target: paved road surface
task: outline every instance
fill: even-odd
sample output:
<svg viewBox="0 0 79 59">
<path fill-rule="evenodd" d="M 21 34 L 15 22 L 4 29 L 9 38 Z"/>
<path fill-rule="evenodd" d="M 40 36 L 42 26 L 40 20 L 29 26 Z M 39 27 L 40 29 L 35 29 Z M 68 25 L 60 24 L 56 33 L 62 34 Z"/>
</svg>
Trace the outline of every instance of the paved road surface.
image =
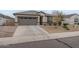
<svg viewBox="0 0 79 59">
<path fill-rule="evenodd" d="M 2 47 L 5 48 L 79 48 L 79 37 L 69 37 L 71 38 L 66 38 L 58 39 L 44 40 L 31 42 L 27 42 L 18 44 L 14 44 L 5 46 L 0 46 L 2 49 Z"/>
</svg>

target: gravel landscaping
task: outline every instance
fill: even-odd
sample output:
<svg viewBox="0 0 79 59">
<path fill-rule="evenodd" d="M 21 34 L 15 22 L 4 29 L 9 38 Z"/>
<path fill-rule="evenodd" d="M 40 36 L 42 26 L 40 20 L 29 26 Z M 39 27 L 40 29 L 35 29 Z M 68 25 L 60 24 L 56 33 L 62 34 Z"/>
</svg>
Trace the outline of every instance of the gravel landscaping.
<svg viewBox="0 0 79 59">
<path fill-rule="evenodd" d="M 15 26 L 0 26 L 0 38 L 7 37 L 12 37 L 17 27 Z"/>
<path fill-rule="evenodd" d="M 68 25 L 67 28 L 68 26 L 69 30 L 66 29 L 61 26 L 56 26 L 58 27 L 52 26 L 39 26 L 48 32 L 49 33 L 57 33 L 68 32 L 79 31 L 79 25 L 75 26 L 76 25 Z"/>
</svg>

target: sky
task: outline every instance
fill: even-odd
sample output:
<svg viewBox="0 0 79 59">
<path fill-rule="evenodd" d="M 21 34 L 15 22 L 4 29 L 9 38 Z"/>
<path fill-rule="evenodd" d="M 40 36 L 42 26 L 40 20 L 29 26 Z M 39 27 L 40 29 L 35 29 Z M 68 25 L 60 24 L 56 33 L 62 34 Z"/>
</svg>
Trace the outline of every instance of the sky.
<svg viewBox="0 0 79 59">
<path fill-rule="evenodd" d="M 4 14 L 4 15 L 8 15 L 8 16 L 14 17 L 13 13 L 16 13 L 16 12 L 21 12 L 26 10 L 0 10 L 0 13 Z M 61 10 L 61 11 L 63 11 L 64 14 L 73 14 L 73 13 L 76 13 L 79 14 L 79 10 Z M 53 11 L 55 11 L 55 10 L 41 10 L 47 13 L 50 13 L 51 14 Z M 60 11 L 60 10 L 59 10 Z"/>
</svg>

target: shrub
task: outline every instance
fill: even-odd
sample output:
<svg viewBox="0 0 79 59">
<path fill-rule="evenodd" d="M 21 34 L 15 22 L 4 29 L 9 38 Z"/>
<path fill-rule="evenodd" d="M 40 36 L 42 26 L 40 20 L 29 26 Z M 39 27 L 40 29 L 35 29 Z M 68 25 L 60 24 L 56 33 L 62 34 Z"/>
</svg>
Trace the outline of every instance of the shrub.
<svg viewBox="0 0 79 59">
<path fill-rule="evenodd" d="M 67 31 L 68 30 L 70 29 L 66 26 L 68 25 L 66 22 L 64 25 L 63 23 L 63 29 L 64 27 Z"/>
<path fill-rule="evenodd" d="M 58 24 L 54 22 L 53 25 L 56 26 Z"/>
<path fill-rule="evenodd" d="M 58 25 L 61 26 L 62 22 L 58 22 Z"/>
<path fill-rule="evenodd" d="M 79 23 L 78 24 L 79 26 Z"/>
</svg>

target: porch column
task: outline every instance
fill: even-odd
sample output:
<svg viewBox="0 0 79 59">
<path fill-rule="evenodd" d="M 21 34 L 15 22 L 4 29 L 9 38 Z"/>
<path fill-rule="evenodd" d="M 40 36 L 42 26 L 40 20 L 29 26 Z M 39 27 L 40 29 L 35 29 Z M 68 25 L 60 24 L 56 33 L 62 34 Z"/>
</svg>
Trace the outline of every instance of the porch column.
<svg viewBox="0 0 79 59">
<path fill-rule="evenodd" d="M 15 17 L 15 21 L 17 24 L 18 20 L 18 17 L 16 15 Z"/>
<path fill-rule="evenodd" d="M 45 16 L 43 16 L 43 24 L 47 23 L 47 17 Z"/>
</svg>

